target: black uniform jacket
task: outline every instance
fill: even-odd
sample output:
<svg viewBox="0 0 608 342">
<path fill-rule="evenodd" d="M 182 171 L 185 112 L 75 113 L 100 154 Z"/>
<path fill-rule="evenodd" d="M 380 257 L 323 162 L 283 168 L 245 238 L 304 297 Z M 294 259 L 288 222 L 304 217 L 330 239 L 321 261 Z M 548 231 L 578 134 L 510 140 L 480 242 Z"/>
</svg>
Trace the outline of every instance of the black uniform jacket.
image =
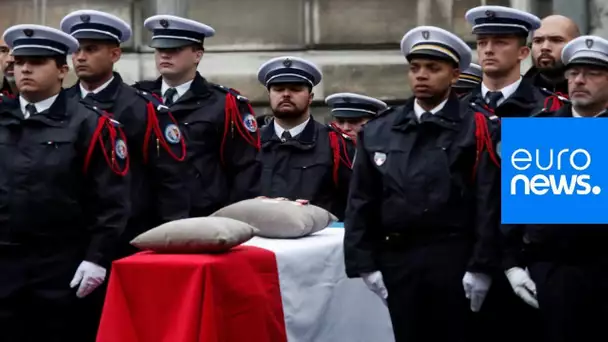
<svg viewBox="0 0 608 342">
<path fill-rule="evenodd" d="M 551 108 L 559 107 L 563 104 L 557 96 L 551 93 L 543 91 L 539 88 L 534 86 L 529 79 L 523 78 L 519 86 L 515 92 L 494 109 L 494 113 L 499 117 L 527 117 L 540 114 L 545 111 L 551 111 Z M 481 85 L 479 85 L 470 93 L 461 99 L 465 103 L 470 103 L 474 106 L 483 107 L 486 103 L 482 96 Z M 474 110 L 479 110 L 479 107 Z"/>
<path fill-rule="evenodd" d="M 162 223 L 189 217 L 189 195 L 181 177 L 185 169 L 185 163 L 181 163 L 171 156 L 165 148 L 155 139 L 147 139 L 147 150 L 143 147 L 149 123 L 147 102 L 143 97 L 138 95 L 139 91 L 125 84 L 118 73 L 114 73 L 114 78 L 106 88 L 96 94 L 90 95 L 81 100 L 111 114 L 113 118 L 121 123 L 127 137 L 130 155 L 130 171 L 132 176 L 131 187 L 132 216 L 130 220 L 126 234 L 127 242 L 140 233 Z M 68 96 L 78 101 L 83 97 L 78 83 L 67 90 Z M 181 153 L 179 143 L 173 143 L 171 147 L 177 158 Z M 160 112 L 153 115 L 165 115 Z"/>
<path fill-rule="evenodd" d="M 567 261 L 579 258 L 603 256 L 604 258 L 608 257 L 608 224 L 531 224 L 529 225 L 503 225 L 502 230 L 505 237 L 505 246 L 503 267 L 507 269 L 518 266 L 525 267 L 529 261 L 546 259 Z M 570 105 L 566 105 L 556 112 L 549 112 L 543 113 L 536 117 L 572 117 L 572 109 Z M 608 112 L 604 111 L 599 117 L 608 118 Z"/>
<path fill-rule="evenodd" d="M 120 164 L 118 170 L 125 170 L 128 152 L 123 149 L 119 151 L 109 141 L 108 129 L 104 130 L 101 137 L 105 144 L 103 149 L 94 134 L 103 114 L 68 98 L 62 90 L 50 108 L 25 120 L 17 99 L 0 103 L 0 248 L 22 248 L 35 251 L 42 246 L 60 249 L 65 248 L 75 249 L 84 246 L 81 259 L 107 266 L 108 257 L 127 222 L 129 215 L 129 177 L 120 174 L 109 166 Z M 86 155 L 91 156 L 85 170 Z M 96 145 L 89 155 L 90 144 Z"/>
<path fill-rule="evenodd" d="M 184 136 L 187 148 L 187 171 L 181 177 L 184 185 L 189 189 L 191 210 L 190 216 L 206 216 L 231 203 L 259 196 L 260 165 L 255 158 L 259 149 L 259 132 L 256 121 L 247 99 L 224 87 L 209 83 L 201 75 L 197 73 L 188 91 L 169 107 Z M 145 81 L 134 84 L 135 88 L 160 95 L 163 79 L 159 78 L 155 81 Z M 234 111 L 232 106 L 226 107 L 228 94 L 236 100 Z"/>
<path fill-rule="evenodd" d="M 258 156 L 263 168 L 261 180 L 261 195 L 271 197 L 282 197 L 294 200 L 299 199 L 304 199 L 331 212 L 341 221 L 344 217 L 354 151 L 352 140 L 346 135 L 339 132 L 329 125 L 325 125 L 316 121 L 311 117 L 304 129 L 301 133 L 289 140 L 283 142 L 276 134 L 273 120 L 261 130 L 262 149 Z"/>
<path fill-rule="evenodd" d="M 2 85 L 0 88 L 0 93 L 5 96 L 14 97 L 15 95 L 7 79 L 4 77 L 2 81 Z"/>
<path fill-rule="evenodd" d="M 556 84 L 551 83 L 547 79 L 542 76 L 536 67 L 531 67 L 526 73 L 523 77 L 529 79 L 531 83 L 535 86 L 539 88 L 544 88 L 554 93 L 559 93 L 563 95 L 568 95 L 568 83 L 566 79 Z"/>
<path fill-rule="evenodd" d="M 476 272 L 490 272 L 499 268 L 499 250 L 498 245 L 500 216 L 500 168 L 490 159 L 488 149 L 482 149 L 476 166 L 476 124 L 473 112 L 460 104 L 454 93 L 443 109 L 432 116 L 430 121 L 419 123 L 414 112 L 414 99 L 409 99 L 405 105 L 390 109 L 368 122 L 359 136 L 345 223 L 345 259 L 347 276 L 352 277 L 378 270 L 374 256 L 381 251 L 381 241 L 388 236 L 397 234 L 405 240 L 415 244 L 420 240 L 430 240 L 457 235 L 470 236 L 473 245 L 468 270 Z M 487 116 L 481 116 L 481 121 L 490 131 L 486 136 L 493 138 L 494 125 Z"/>
</svg>

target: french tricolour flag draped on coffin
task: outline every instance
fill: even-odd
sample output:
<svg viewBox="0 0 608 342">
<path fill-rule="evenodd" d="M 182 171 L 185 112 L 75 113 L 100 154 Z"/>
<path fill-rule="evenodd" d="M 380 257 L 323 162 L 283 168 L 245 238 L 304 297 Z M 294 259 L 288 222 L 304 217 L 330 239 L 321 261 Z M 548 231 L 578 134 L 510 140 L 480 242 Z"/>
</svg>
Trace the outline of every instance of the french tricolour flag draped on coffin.
<svg viewBox="0 0 608 342">
<path fill-rule="evenodd" d="M 345 275 L 342 248 L 343 228 L 327 228 L 309 236 L 298 239 L 268 239 L 256 237 L 226 253 L 177 255 L 145 252 L 114 262 L 97 342 L 272 342 L 394 341 L 388 311 L 379 298 L 366 288 L 361 279 L 347 279 Z"/>
</svg>

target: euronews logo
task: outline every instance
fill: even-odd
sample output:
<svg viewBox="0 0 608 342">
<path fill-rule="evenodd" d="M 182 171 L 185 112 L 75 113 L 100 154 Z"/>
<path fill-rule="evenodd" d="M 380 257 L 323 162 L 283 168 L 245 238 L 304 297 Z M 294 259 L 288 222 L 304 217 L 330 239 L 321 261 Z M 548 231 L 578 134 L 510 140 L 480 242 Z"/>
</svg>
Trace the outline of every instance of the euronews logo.
<svg viewBox="0 0 608 342">
<path fill-rule="evenodd" d="M 577 195 L 598 195 L 602 192 L 600 186 L 593 186 L 591 176 L 587 171 L 592 163 L 592 156 L 587 150 L 580 148 L 572 150 L 568 149 L 556 150 L 552 149 L 544 150 L 536 149 L 531 151 L 520 147 L 510 155 L 510 162 L 513 169 L 523 173 L 517 173 L 510 179 L 510 195 L 522 194 L 531 196 L 556 195 L 564 195 L 568 196 Z"/>
</svg>

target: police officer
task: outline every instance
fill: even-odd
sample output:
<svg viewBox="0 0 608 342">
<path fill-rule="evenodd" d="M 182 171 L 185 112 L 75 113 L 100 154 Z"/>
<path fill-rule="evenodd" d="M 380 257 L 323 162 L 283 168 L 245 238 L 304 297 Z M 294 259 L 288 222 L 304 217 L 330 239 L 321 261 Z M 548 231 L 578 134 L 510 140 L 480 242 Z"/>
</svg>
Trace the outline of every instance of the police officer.
<svg viewBox="0 0 608 342">
<path fill-rule="evenodd" d="M 121 53 L 120 44 L 130 39 L 132 31 L 128 24 L 114 15 L 94 10 L 80 10 L 71 13 L 64 17 L 60 25 L 62 30 L 78 39 L 81 48 L 72 55 L 73 64 L 80 81 L 67 91 L 68 95 L 80 99 L 112 114 L 114 118 L 123 124 L 126 132 L 131 154 L 130 170 L 133 175 L 132 188 L 132 216 L 129 222 L 128 229 L 123 236 L 123 247 L 128 249 L 119 252 L 118 256 L 124 255 L 133 250 L 128 248 L 130 240 L 144 231 L 162 223 L 189 217 L 189 197 L 180 177 L 182 170 L 179 164 L 185 157 L 183 150 L 185 144 L 173 117 L 168 111 L 163 111 L 158 100 L 125 84 L 119 73 L 113 71 L 114 64 L 120 59 Z"/>
<path fill-rule="evenodd" d="M 144 26 L 152 32 L 151 47 L 155 48 L 156 66 L 161 75 L 156 81 L 146 81 L 137 83 L 135 87 L 146 92 L 153 93 L 163 99 L 179 126 L 179 131 L 183 132 L 187 150 L 187 169 L 181 178 L 190 195 L 190 216 L 207 216 L 224 206 L 234 202 L 258 196 L 260 169 L 256 156 L 259 146 L 259 136 L 255 117 L 247 99 L 234 90 L 218 85 L 210 83 L 197 72 L 197 67 L 203 56 L 204 50 L 203 43 L 206 38 L 214 35 L 215 31 L 209 26 L 192 20 L 170 15 L 156 15 L 145 20 Z M 174 137 L 167 136 L 167 140 L 171 141 L 180 134 Z"/>
<path fill-rule="evenodd" d="M 387 301 L 397 342 L 434 341 L 470 341 L 477 331 L 472 325 L 473 313 L 480 310 L 492 280 L 489 274 L 499 265 L 494 245 L 498 236 L 499 210 L 498 196 L 500 173 L 495 156 L 489 153 L 493 148 L 478 150 L 475 135 L 477 115 L 462 105 L 450 87 L 471 62 L 471 50 L 460 38 L 440 28 L 425 26 L 408 31 L 401 42 L 401 48 L 410 65 L 408 75 L 414 95 L 405 105 L 389 109 L 367 123 L 359 135 L 345 223 L 345 252 L 346 272 L 349 277 L 362 277 L 367 286 Z M 494 125 L 487 117 L 480 117 L 486 130 L 484 137 L 491 139 Z"/>
<path fill-rule="evenodd" d="M 515 9 L 498 6 L 481 6 L 469 10 L 465 15 L 466 20 L 472 25 L 472 33 L 477 36 L 477 45 L 478 61 L 483 71 L 482 84 L 462 99 L 463 103 L 472 106 L 476 112 L 488 112 L 499 117 L 528 117 L 546 111 L 552 110 L 562 105 L 560 97 L 554 94 L 550 96 L 532 84 L 530 80 L 521 76 L 520 71 L 521 61 L 528 57 L 530 50 L 527 45 L 527 38 L 532 30 L 540 28 L 540 19 L 532 14 Z M 496 341 L 511 341 L 515 339 L 522 341 L 536 341 L 540 332 L 538 312 L 521 302 L 514 294 L 502 270 L 496 270 L 493 276 L 493 284 L 485 304 L 485 314 L 480 325 Z M 511 225 L 501 225 L 501 230 L 509 230 Z M 502 329 L 506 326 L 516 326 L 521 329 Z M 497 330 L 502 330 L 499 335 L 495 336 Z M 496 249 L 501 249 L 497 244 Z"/>
<path fill-rule="evenodd" d="M 482 72 L 481 67 L 477 64 L 471 63 L 468 68 L 461 72 L 460 76 L 458 80 L 453 87 L 454 92 L 460 97 L 466 96 L 468 94 L 476 88 L 481 84 L 482 76 Z"/>
<path fill-rule="evenodd" d="M 498 6 L 480 6 L 469 10 L 465 15 L 466 19 L 472 26 L 472 33 L 477 36 L 477 46 L 478 60 L 483 72 L 483 83 L 462 100 L 473 103 L 478 107 L 489 107 L 485 109 L 493 112 L 500 117 L 525 117 L 536 114 L 542 110 L 553 110 L 561 105 L 561 100 L 557 95 L 544 92 L 533 85 L 529 79 L 522 79 L 520 74 L 521 62 L 528 57 L 530 50 L 527 45 L 527 38 L 530 32 L 540 27 L 540 19 L 532 14 L 515 9 Z"/>
<path fill-rule="evenodd" d="M 130 39 L 132 31 L 129 25 L 121 19 L 111 14 L 93 10 L 79 10 L 66 15 L 60 23 L 61 30 L 75 37 L 79 42 L 80 47 L 71 57 L 79 81 L 66 91 L 68 95 L 112 114 L 114 118 L 123 124 L 131 154 L 130 169 L 132 175 L 131 190 L 132 213 L 129 222 L 120 242 L 116 247 L 116 258 L 126 256 L 136 251 L 129 243 L 133 238 L 147 230 L 165 222 L 189 217 L 189 199 L 187 191 L 182 182 L 180 164 L 185 156 L 182 150 L 185 146 L 174 120 L 168 111 L 155 112 L 161 102 L 149 95 L 138 91 L 124 83 L 119 73 L 113 71 L 113 66 L 121 57 L 120 44 Z M 103 305 L 103 291 L 96 291 L 98 308 L 90 313 L 98 313 L 90 322 L 93 326 L 90 330 L 93 341 Z M 171 139 L 173 131 L 179 139 Z"/>
<path fill-rule="evenodd" d="M 6 96 L 13 97 L 17 92 L 14 76 L 14 59 L 11 53 L 10 49 L 3 40 L 0 40 L 0 66 L 4 76 L 3 77 L 2 84 L 0 88 L 0 94 Z"/>
<path fill-rule="evenodd" d="M 3 37 L 15 57 L 15 77 L 20 92 L 19 99 L 4 101 L 0 106 L 0 272 L 0 327 L 3 342 L 32 341 L 84 341 L 76 326 L 80 312 L 76 301 L 90 294 L 104 281 L 111 251 L 129 216 L 128 152 L 124 137 L 116 122 L 101 112 L 70 99 L 62 89 L 62 82 L 68 72 L 67 55 L 79 49 L 77 40 L 59 30 L 37 25 L 17 25 L 8 29 Z"/>
<path fill-rule="evenodd" d="M 505 269 L 513 290 L 523 301 L 536 308 L 540 308 L 545 335 L 543 340 L 553 342 L 602 340 L 606 336 L 605 324 L 608 319 L 608 252 L 605 247 L 608 243 L 608 225 L 519 225 L 514 229 L 507 231 L 507 243 L 508 247 L 505 260 Z M 568 43 L 563 49 L 561 58 L 567 66 L 566 74 L 572 105 L 568 105 L 555 112 L 542 114 L 541 117 L 607 117 L 608 99 L 608 41 L 599 37 L 591 36 L 581 36 Z"/>
<path fill-rule="evenodd" d="M 342 131 L 349 135 L 352 139 L 356 139 L 358 133 L 366 122 L 377 115 L 379 111 L 385 110 L 388 106 L 382 101 L 368 96 L 351 93 L 337 93 L 326 97 L 325 102 L 331 109 L 331 114 L 334 119 L 333 123 Z"/>
<path fill-rule="evenodd" d="M 273 121 L 261 131 L 262 148 L 259 157 L 263 167 L 261 180 L 262 188 L 262 195 L 272 197 L 283 197 L 293 199 L 304 199 L 331 212 L 341 220 L 344 216 L 353 150 L 349 136 L 338 131 L 330 125 L 321 124 L 312 118 L 309 107 L 313 100 L 314 94 L 311 90 L 322 80 L 322 73 L 313 63 L 297 57 L 283 56 L 269 60 L 261 66 L 258 72 L 258 81 L 268 89 L 270 105 L 274 115 Z"/>
<path fill-rule="evenodd" d="M 564 96 L 568 94 L 567 81 L 564 77 L 565 66 L 561 59 L 562 48 L 569 42 L 580 35 L 579 29 L 576 23 L 570 18 L 559 15 L 550 15 L 542 20 L 540 28 L 533 32 L 531 52 L 533 65 L 525 74 L 524 78 L 529 78 L 535 86 L 546 89 Z"/>
</svg>

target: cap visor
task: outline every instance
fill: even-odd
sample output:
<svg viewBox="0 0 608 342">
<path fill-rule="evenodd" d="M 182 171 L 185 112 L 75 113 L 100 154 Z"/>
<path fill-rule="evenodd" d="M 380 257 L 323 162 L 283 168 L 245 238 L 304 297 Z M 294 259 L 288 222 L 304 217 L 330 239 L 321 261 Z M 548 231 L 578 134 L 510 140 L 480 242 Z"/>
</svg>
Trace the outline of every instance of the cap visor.
<svg viewBox="0 0 608 342">
<path fill-rule="evenodd" d="M 15 50 L 12 51 L 12 55 L 15 56 L 37 56 L 35 57 L 41 56 L 39 57 L 46 56 L 50 57 L 53 56 L 57 56 L 64 55 L 64 54 L 54 51 L 46 49 L 36 48 L 31 48 L 27 47 L 29 48 L 22 48 Z"/>
<path fill-rule="evenodd" d="M 608 62 L 593 58 L 589 58 L 581 57 L 580 58 L 576 58 L 569 62 L 566 66 L 566 68 L 572 67 L 575 66 L 588 66 L 606 69 L 608 69 Z"/>
<path fill-rule="evenodd" d="M 490 26 L 486 27 L 481 27 L 475 28 L 472 32 L 472 34 L 477 35 L 511 35 L 527 37 L 529 32 L 520 28 L 506 27 L 493 27 Z"/>
<path fill-rule="evenodd" d="M 362 118 L 371 117 L 375 116 L 373 114 L 359 111 L 341 110 L 335 110 L 337 111 L 332 111 L 331 114 L 333 117 L 340 118 Z"/>
<path fill-rule="evenodd" d="M 194 45 L 198 45 L 197 43 L 192 41 L 180 39 L 161 38 L 157 38 L 152 40 L 149 46 L 152 48 L 163 49 L 167 49 L 178 48 L 186 46 Z"/>
<path fill-rule="evenodd" d="M 86 39 L 95 40 L 99 40 L 117 42 L 117 40 L 115 37 L 105 34 L 97 32 L 79 32 L 72 35 L 75 38 L 79 40 L 88 40 Z"/>
<path fill-rule="evenodd" d="M 454 59 L 447 55 L 441 52 L 435 50 L 427 49 L 421 49 L 413 52 L 407 55 L 408 62 L 415 58 L 427 59 L 440 60 L 452 63 L 457 64 Z"/>
<path fill-rule="evenodd" d="M 285 75 L 287 76 L 279 76 L 271 80 L 268 84 L 268 86 L 276 84 L 302 84 L 306 85 L 311 86 L 311 82 L 303 78 L 302 78 L 295 76 L 291 76 Z"/>
</svg>

